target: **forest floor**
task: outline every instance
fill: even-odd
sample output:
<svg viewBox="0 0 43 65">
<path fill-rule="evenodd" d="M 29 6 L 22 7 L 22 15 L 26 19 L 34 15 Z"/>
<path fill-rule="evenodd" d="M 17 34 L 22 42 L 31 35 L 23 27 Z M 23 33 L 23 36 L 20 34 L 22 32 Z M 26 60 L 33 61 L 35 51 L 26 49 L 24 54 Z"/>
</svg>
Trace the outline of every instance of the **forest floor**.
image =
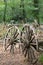
<svg viewBox="0 0 43 65">
<path fill-rule="evenodd" d="M 10 50 L 4 51 L 4 49 L 2 45 L 0 45 L 0 65 L 31 65 L 27 60 L 27 58 L 26 60 L 21 52 L 19 52 L 19 49 L 15 49 L 15 51 L 13 55 L 8 51 Z M 39 62 L 38 64 L 34 64 L 37 65 L 41 65 Z"/>
</svg>

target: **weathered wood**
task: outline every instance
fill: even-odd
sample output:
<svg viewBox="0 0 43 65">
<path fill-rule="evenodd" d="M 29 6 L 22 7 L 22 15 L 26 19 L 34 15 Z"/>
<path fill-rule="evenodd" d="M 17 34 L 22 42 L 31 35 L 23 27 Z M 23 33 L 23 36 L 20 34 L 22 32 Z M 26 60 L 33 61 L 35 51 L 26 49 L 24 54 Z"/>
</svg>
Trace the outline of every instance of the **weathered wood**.
<svg viewBox="0 0 43 65">
<path fill-rule="evenodd" d="M 19 34 L 20 35 L 20 32 L 19 30 L 18 27 L 15 26 L 13 26 L 9 28 L 7 34 L 8 37 L 5 36 L 5 50 L 7 50 L 8 47 L 11 46 L 10 50 L 11 52 L 14 52 L 14 46 L 16 45 L 16 43 L 20 42 L 18 40 L 20 40 Z M 11 33 L 11 35 L 9 36 L 8 33 Z M 13 30 L 13 29 L 15 29 Z M 7 40 L 7 41 L 6 41 Z M 7 42 L 7 43 L 6 42 Z M 12 51 L 13 50 L 13 51 Z"/>
<path fill-rule="evenodd" d="M 28 56 L 28 59 L 30 59 L 31 63 L 35 63 L 36 62 L 37 58 L 35 56 L 34 52 L 37 52 L 34 46 L 37 46 L 36 42 L 35 43 L 33 41 L 34 40 L 35 36 L 34 37 L 33 30 L 32 29 L 30 29 L 30 26 L 26 24 L 26 25 L 24 25 L 21 33 L 22 51 L 25 57 Z M 35 59 L 34 59 L 35 58 Z M 35 60 L 35 61 L 34 61 Z"/>
<path fill-rule="evenodd" d="M 43 49 L 41 48 L 38 49 L 43 52 Z"/>
</svg>

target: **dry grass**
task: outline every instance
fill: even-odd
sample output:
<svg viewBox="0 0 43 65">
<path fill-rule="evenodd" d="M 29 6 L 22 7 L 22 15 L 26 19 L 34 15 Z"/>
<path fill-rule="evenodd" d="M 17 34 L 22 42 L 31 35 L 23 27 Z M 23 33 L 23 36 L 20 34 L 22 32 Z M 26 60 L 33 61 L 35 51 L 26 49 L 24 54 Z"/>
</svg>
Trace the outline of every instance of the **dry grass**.
<svg viewBox="0 0 43 65">
<path fill-rule="evenodd" d="M 7 31 L 7 28 L 3 25 L 5 24 L 0 24 L 0 38 L 3 38 Z"/>
</svg>

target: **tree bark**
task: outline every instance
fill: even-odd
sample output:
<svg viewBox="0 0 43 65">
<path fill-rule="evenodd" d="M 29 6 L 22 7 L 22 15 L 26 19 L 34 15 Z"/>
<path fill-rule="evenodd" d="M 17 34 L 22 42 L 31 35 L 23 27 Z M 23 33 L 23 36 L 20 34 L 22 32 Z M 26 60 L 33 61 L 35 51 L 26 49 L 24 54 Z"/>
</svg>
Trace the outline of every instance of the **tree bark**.
<svg viewBox="0 0 43 65">
<path fill-rule="evenodd" d="M 26 15 L 24 7 L 24 0 L 21 0 L 20 8 L 22 8 L 22 19 L 24 22 L 22 23 L 26 23 L 26 19 L 25 21 Z"/>
<path fill-rule="evenodd" d="M 34 11 L 34 16 L 36 19 L 39 25 L 40 25 L 39 18 L 39 0 L 33 0 L 34 2 L 34 6 L 36 9 Z"/>
<path fill-rule="evenodd" d="M 6 18 L 6 12 L 7 6 L 7 2 L 8 1 L 4 0 L 5 5 L 4 14 L 3 20 L 5 24 Z"/>
</svg>

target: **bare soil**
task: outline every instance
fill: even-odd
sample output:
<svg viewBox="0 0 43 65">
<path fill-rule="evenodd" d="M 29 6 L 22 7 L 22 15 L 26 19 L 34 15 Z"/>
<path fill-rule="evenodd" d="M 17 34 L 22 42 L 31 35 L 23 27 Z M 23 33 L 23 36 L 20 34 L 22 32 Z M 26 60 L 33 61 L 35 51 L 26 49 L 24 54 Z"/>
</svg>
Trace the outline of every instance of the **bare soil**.
<svg viewBox="0 0 43 65">
<path fill-rule="evenodd" d="M 15 49 L 14 54 L 12 54 L 8 51 L 10 50 L 4 51 L 4 49 L 2 45 L 0 45 L 0 65 L 31 65 L 27 60 L 27 58 L 26 60 L 21 52 L 19 52 L 19 49 Z M 37 65 L 42 65 L 38 63 Z"/>
</svg>

